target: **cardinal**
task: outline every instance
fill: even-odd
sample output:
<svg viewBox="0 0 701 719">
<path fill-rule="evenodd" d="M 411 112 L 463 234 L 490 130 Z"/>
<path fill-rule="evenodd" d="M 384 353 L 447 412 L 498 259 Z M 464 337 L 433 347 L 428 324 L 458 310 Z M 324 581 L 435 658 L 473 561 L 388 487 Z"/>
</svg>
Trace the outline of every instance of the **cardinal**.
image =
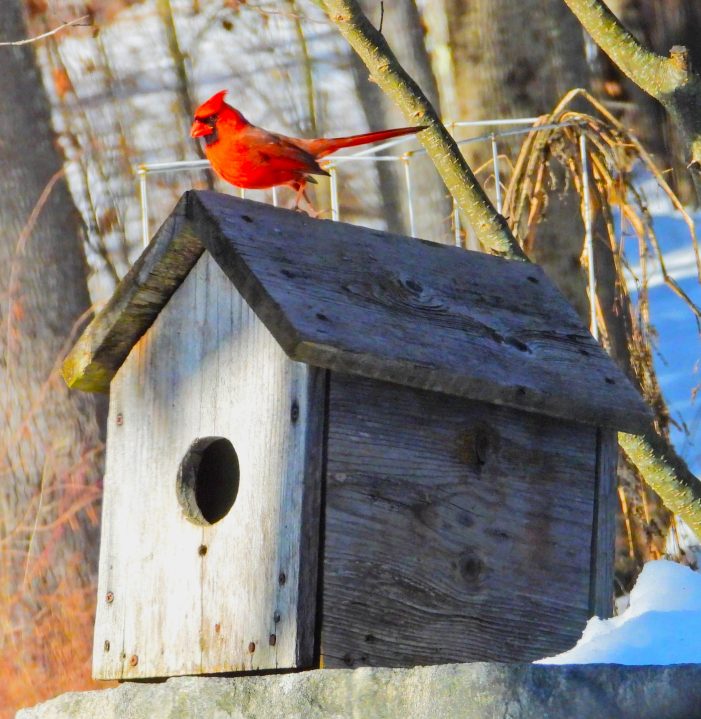
<svg viewBox="0 0 701 719">
<path fill-rule="evenodd" d="M 302 196 L 311 205 L 306 193 L 306 183 L 317 183 L 313 175 L 330 175 L 319 164 L 319 160 L 342 148 L 361 145 L 419 132 L 424 126 L 398 128 L 339 138 L 302 139 L 290 137 L 265 130 L 252 124 L 237 110 L 226 103 L 224 99 L 227 91 L 223 90 L 214 95 L 196 109 L 190 135 L 195 138 L 202 137 L 205 143 L 205 153 L 215 172 L 223 179 L 236 187 L 248 189 L 264 189 L 286 184 L 297 192 L 295 205 L 298 209 Z"/>
</svg>

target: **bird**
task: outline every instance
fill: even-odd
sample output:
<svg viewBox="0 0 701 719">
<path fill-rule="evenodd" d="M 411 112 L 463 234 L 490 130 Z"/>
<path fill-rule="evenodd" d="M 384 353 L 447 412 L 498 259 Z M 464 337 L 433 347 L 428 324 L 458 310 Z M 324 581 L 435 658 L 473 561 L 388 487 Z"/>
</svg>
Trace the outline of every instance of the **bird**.
<svg viewBox="0 0 701 719">
<path fill-rule="evenodd" d="M 288 186 L 296 191 L 295 209 L 299 209 L 302 196 L 312 206 L 306 193 L 306 183 L 316 183 L 315 175 L 330 175 L 320 164 L 319 160 L 342 148 L 366 144 L 419 132 L 427 126 L 405 127 L 378 131 L 345 137 L 307 139 L 290 137 L 263 129 L 250 123 L 241 112 L 225 102 L 226 89 L 216 93 L 196 109 L 190 135 L 194 138 L 203 138 L 205 145 L 205 154 L 215 172 L 225 181 L 239 188 L 248 189 L 265 189 L 282 185 Z"/>
</svg>

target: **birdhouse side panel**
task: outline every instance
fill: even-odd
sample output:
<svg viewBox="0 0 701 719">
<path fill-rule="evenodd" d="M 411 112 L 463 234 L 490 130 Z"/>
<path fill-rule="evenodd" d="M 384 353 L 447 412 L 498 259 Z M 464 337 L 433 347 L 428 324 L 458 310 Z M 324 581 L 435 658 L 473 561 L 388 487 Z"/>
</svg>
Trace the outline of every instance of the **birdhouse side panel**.
<svg viewBox="0 0 701 719">
<path fill-rule="evenodd" d="M 468 661 L 528 661 L 565 649 L 579 637 L 589 615 L 597 452 L 597 428 L 506 408 L 333 372 L 330 379 L 321 620 L 321 656 L 326 667 L 401 666 Z"/>
<path fill-rule="evenodd" d="M 324 403 L 317 395 L 324 390 L 317 371 L 289 359 L 208 254 L 202 257 L 117 373 L 111 388 L 100 569 L 93 669 L 96 678 L 124 679 L 308 666 L 312 655 L 316 564 L 316 533 L 306 523 L 318 521 L 318 438 Z"/>
</svg>

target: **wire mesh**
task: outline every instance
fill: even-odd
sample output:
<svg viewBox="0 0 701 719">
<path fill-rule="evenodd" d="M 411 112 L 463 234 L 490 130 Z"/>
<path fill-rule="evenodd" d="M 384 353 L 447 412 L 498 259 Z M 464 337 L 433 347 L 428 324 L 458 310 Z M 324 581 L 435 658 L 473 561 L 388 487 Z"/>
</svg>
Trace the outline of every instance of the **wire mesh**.
<svg viewBox="0 0 701 719">
<path fill-rule="evenodd" d="M 412 183 L 413 159 L 427 152 L 421 147 L 398 154 L 393 154 L 386 152 L 416 139 L 409 137 L 400 137 L 348 154 L 337 155 L 326 161 L 325 168 L 329 173 L 330 213 L 332 221 L 341 221 L 341 211 L 338 167 L 349 163 L 378 162 L 401 163 L 403 170 L 409 228 L 412 236 L 416 235 L 416 209 Z M 499 140 L 535 132 L 545 131 L 580 124 L 576 121 L 535 125 L 539 118 L 525 117 L 521 118 L 502 118 L 480 121 L 458 121 L 449 123 L 448 127 L 453 135 L 458 128 L 473 127 L 503 127 L 518 126 L 514 129 L 493 130 L 487 134 L 457 140 L 458 145 L 477 143 L 490 143 L 492 174 L 495 185 L 494 194 L 496 211 L 501 213 L 503 208 L 503 198 L 500 167 Z M 596 281 L 594 261 L 589 169 L 585 132 L 580 132 L 580 148 L 583 195 L 583 208 L 585 231 L 585 250 L 588 266 L 588 286 L 591 314 L 591 333 L 598 338 L 598 331 L 596 319 Z M 210 164 L 205 159 L 141 164 L 137 169 L 139 183 L 141 210 L 141 225 L 144 245 L 148 244 L 150 238 L 148 189 L 147 176 L 153 174 L 196 171 L 208 168 Z M 463 220 L 457 204 L 453 199 L 452 210 L 452 241 L 457 246 L 463 246 Z M 273 188 L 272 205 L 279 206 L 277 188 Z M 467 224 L 465 230 L 467 235 L 474 234 Z M 246 196 L 242 188 L 239 193 L 242 198 Z"/>
</svg>

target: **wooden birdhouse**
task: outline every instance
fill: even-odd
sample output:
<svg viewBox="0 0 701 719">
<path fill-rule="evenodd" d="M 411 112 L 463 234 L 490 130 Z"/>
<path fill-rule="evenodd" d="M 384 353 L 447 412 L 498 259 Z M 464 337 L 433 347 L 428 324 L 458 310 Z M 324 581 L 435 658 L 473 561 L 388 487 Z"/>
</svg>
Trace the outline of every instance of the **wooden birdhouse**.
<svg viewBox="0 0 701 719">
<path fill-rule="evenodd" d="M 616 430 L 639 431 L 649 417 L 643 402 L 538 266 L 338 223 L 209 192 L 188 192 L 67 358 L 63 373 L 72 388 L 110 392 L 110 403 L 93 675 L 106 679 L 314 667 L 399 666 L 478 660 L 527 661 L 571 646 L 592 613 L 608 614 L 612 600 Z"/>
</svg>

